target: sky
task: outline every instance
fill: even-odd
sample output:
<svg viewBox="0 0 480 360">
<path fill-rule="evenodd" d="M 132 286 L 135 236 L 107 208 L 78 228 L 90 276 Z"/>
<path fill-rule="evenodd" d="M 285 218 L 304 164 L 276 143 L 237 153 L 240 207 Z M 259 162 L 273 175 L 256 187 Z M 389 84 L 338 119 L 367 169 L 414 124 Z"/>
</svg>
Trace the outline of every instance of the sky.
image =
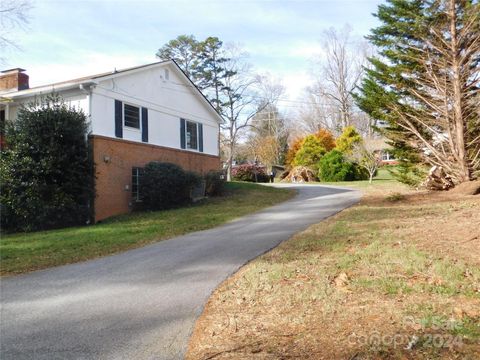
<svg viewBox="0 0 480 360">
<path fill-rule="evenodd" d="M 121 0 L 32 0 L 33 6 L 29 13 L 30 20 L 26 28 L 10 34 L 21 49 L 11 49 L 1 56 L 7 61 L 0 65 L 2 69 L 17 67 L 25 68 L 30 78 L 30 86 L 35 86 L 157 61 L 154 54 L 165 43 L 181 34 L 192 34 L 200 41 L 209 36 L 216 36 L 226 43 L 233 42 L 241 45 L 249 55 L 248 60 L 259 73 L 269 73 L 286 87 L 286 99 L 297 99 L 301 97 L 302 89 L 310 84 L 312 78 L 310 74 L 314 66 L 314 59 L 321 56 L 322 50 L 320 40 L 322 32 L 331 27 L 340 28 L 347 24 L 352 27 L 354 36 L 360 38 L 368 34 L 370 29 L 378 24 L 373 14 L 382 0 L 196 0 L 155 0 L 145 1 Z"/>
</svg>

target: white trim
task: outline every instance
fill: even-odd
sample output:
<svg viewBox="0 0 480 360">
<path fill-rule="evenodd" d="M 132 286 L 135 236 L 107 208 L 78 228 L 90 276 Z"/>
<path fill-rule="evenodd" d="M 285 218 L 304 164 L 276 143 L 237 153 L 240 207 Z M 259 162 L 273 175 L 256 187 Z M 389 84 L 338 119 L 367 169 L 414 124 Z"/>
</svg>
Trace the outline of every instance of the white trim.
<svg viewBox="0 0 480 360">
<path fill-rule="evenodd" d="M 224 122 L 223 118 L 218 113 L 211 104 L 200 91 L 173 60 L 169 60 L 124 70 L 120 70 L 114 73 L 102 75 L 94 75 L 89 78 L 83 78 L 80 80 L 74 80 L 63 83 L 50 84 L 40 87 L 7 93 L 0 94 L 0 97 L 8 98 L 26 97 L 38 94 L 64 91 L 70 89 L 79 87 L 79 85 L 98 85 L 99 81 L 103 81 L 118 77 L 125 75 L 130 75 L 139 72 L 152 69 L 152 68 L 170 66 L 182 80 L 190 86 L 194 94 L 204 105 L 213 116 L 219 124 Z"/>
</svg>

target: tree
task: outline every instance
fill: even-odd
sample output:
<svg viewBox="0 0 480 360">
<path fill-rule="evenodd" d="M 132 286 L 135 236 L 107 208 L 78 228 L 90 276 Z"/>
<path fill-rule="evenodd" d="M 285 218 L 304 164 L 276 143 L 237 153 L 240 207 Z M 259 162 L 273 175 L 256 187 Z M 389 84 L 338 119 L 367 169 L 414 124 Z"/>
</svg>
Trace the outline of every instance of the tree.
<svg viewBox="0 0 480 360">
<path fill-rule="evenodd" d="M 328 115 L 333 131 L 339 131 L 348 126 L 353 125 L 356 111 L 352 93 L 358 84 L 364 72 L 363 67 L 366 62 L 367 46 L 364 42 L 352 41 L 351 36 L 352 28 L 346 25 L 343 29 L 339 30 L 331 28 L 323 32 L 322 43 L 325 53 L 325 59 L 321 63 L 321 70 L 319 74 L 317 83 L 313 89 L 313 93 L 320 99 L 319 103 L 323 104 L 323 111 Z"/>
<path fill-rule="evenodd" d="M 335 148 L 336 144 L 335 140 L 331 132 L 325 129 L 319 129 L 314 135 L 320 142 L 327 152 Z"/>
<path fill-rule="evenodd" d="M 205 91 L 205 94 L 210 101 L 214 106 L 218 112 L 221 112 L 222 105 L 221 92 L 224 86 L 224 79 L 227 75 L 225 64 L 228 60 L 228 59 L 223 48 L 223 42 L 216 37 L 209 37 L 198 44 L 197 65 L 194 74 L 195 79 L 197 79 L 197 85 L 199 89 Z"/>
<path fill-rule="evenodd" d="M 286 156 L 285 163 L 288 166 L 286 167 L 290 167 L 294 166 L 294 162 L 295 156 L 298 151 L 301 147 L 304 140 L 304 138 L 303 137 L 299 137 L 295 139 L 294 139 L 292 143 L 289 146 Z"/>
<path fill-rule="evenodd" d="M 157 51 L 156 56 L 162 60 L 174 60 L 190 79 L 195 82 L 195 73 L 199 64 L 199 43 L 193 35 L 179 35 L 178 37 L 170 41 L 164 45 Z"/>
<path fill-rule="evenodd" d="M 334 134 L 339 128 L 338 121 L 338 112 L 335 104 L 332 99 L 325 95 L 325 93 L 320 89 L 320 85 L 318 83 L 314 86 L 305 88 L 305 101 L 299 109 L 297 123 L 302 131 L 308 134 L 313 133 L 321 129 L 327 129 Z"/>
<path fill-rule="evenodd" d="M 252 119 L 259 113 L 265 109 L 272 102 L 264 97 L 258 96 L 259 91 L 262 80 L 262 77 L 252 75 L 251 66 L 245 61 L 246 55 L 239 47 L 232 45 L 229 49 L 228 61 L 225 63 L 226 73 L 221 95 L 223 100 L 221 110 L 225 123 L 222 127 L 224 134 L 223 138 L 225 143 L 227 162 L 227 180 L 231 181 L 231 171 L 236 147 L 241 134 L 251 128 Z"/>
<path fill-rule="evenodd" d="M 286 119 L 279 111 L 275 103 L 281 94 L 281 91 L 277 97 L 273 97 L 266 99 L 270 104 L 266 106 L 260 103 L 259 107 L 265 107 L 255 115 L 251 123 L 251 129 L 248 140 L 251 147 L 255 145 L 255 149 L 251 149 L 258 155 L 258 160 L 268 167 L 276 164 L 281 165 L 285 163 L 285 157 L 288 147 L 288 142 L 289 130 L 286 124 Z"/>
<path fill-rule="evenodd" d="M 2 189 L 0 196 L 2 227 L 17 230 L 27 230 L 44 229 L 74 225 L 85 224 L 92 216 L 90 208 L 93 191 L 93 173 L 87 143 L 87 122 L 85 114 L 68 107 L 59 98 L 51 97 L 39 103 L 33 103 L 21 108 L 14 123 L 7 123 L 6 139 L 7 145 L 2 151 L 0 162 L 1 169 L 0 174 Z"/>
<path fill-rule="evenodd" d="M 18 28 L 24 28 L 28 23 L 28 14 L 32 7 L 30 0 L 2 0 L 0 3 L 0 50 L 5 51 L 6 48 L 11 47 L 18 48 L 18 46 L 12 37 L 11 32 Z M 0 61 L 6 61 L 0 57 Z"/>
<path fill-rule="evenodd" d="M 336 149 L 334 149 L 323 156 L 319 162 L 319 171 L 318 175 L 321 181 L 352 181 L 356 180 L 356 164 L 345 157 L 343 153 Z"/>
<path fill-rule="evenodd" d="M 382 162 L 382 160 L 379 152 L 374 149 L 370 149 L 366 143 L 362 141 L 355 144 L 352 153 L 349 157 L 368 172 L 369 176 L 369 183 L 372 183 L 373 178 L 377 172 Z"/>
<path fill-rule="evenodd" d="M 342 133 L 336 140 L 336 148 L 341 152 L 347 155 L 352 153 L 356 145 L 362 143 L 362 138 L 353 126 L 349 126 L 344 128 Z"/>
<path fill-rule="evenodd" d="M 327 151 L 324 145 L 320 139 L 314 135 L 308 135 L 304 140 L 301 147 L 297 152 L 293 161 L 293 165 L 298 166 L 305 166 L 311 168 L 316 174 L 318 171 L 319 161 L 322 157 Z"/>
<path fill-rule="evenodd" d="M 357 99 L 357 104 L 373 118 L 388 122 L 389 126 L 384 132 L 393 147 L 404 156 L 399 160 L 411 164 L 417 161 L 434 166 L 440 166 L 457 183 L 474 179 L 480 173 L 480 122 L 479 118 L 480 88 L 480 3 L 475 0 L 389 0 L 387 5 L 380 5 L 376 15 L 383 24 L 372 31 L 369 40 L 379 48 L 379 57 L 372 57 L 370 61 L 372 65 L 362 83 Z"/>
</svg>

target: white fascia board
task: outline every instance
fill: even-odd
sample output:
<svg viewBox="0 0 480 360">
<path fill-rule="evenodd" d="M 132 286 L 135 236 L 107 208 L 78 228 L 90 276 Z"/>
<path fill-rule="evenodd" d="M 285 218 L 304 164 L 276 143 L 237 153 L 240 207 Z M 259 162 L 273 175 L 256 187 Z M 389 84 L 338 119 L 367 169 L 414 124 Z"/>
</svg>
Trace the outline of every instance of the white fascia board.
<svg viewBox="0 0 480 360">
<path fill-rule="evenodd" d="M 21 99 L 35 96 L 40 95 L 63 92 L 74 89 L 80 89 L 80 85 L 87 86 L 96 85 L 98 82 L 91 80 L 85 80 L 81 81 L 54 85 L 49 85 L 36 88 L 29 89 L 13 92 L 2 94 L 0 94 L 0 102 L 9 102 L 13 101 L 17 99 Z"/>
</svg>

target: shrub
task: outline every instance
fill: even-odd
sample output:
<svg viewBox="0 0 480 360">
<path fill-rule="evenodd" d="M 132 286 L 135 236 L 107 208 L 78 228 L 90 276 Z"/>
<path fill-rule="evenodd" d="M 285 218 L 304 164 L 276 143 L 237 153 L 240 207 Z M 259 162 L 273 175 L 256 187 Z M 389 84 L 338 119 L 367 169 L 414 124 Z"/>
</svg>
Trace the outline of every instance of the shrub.
<svg viewBox="0 0 480 360">
<path fill-rule="evenodd" d="M 294 166 L 293 164 L 295 157 L 296 154 L 301 147 L 304 139 L 302 138 L 296 138 L 289 146 L 286 154 L 285 163 L 288 167 L 290 167 Z"/>
<path fill-rule="evenodd" d="M 325 129 L 320 129 L 315 133 L 303 138 L 297 138 L 289 147 L 286 156 L 285 163 L 288 167 L 299 166 L 307 166 L 313 168 L 315 168 L 318 161 L 323 154 L 335 148 L 335 140 L 331 132 Z M 316 156 L 318 157 L 311 160 L 307 159 L 305 154 L 309 154 L 307 156 Z M 297 157 L 297 153 L 301 150 L 302 147 L 304 147 L 301 154 Z M 314 149 L 318 149 L 321 153 L 316 154 Z M 306 147 L 310 147 L 307 151 Z"/>
<path fill-rule="evenodd" d="M 225 178 L 224 174 L 220 171 L 209 171 L 209 172 L 205 174 L 204 178 L 206 183 L 206 195 L 211 196 L 219 196 L 223 194 L 225 185 Z"/>
<path fill-rule="evenodd" d="M 323 156 L 319 163 L 319 178 L 323 181 L 346 181 L 363 180 L 368 179 L 368 173 L 356 163 L 349 161 L 344 157 L 343 153 L 337 150 L 332 150 Z"/>
<path fill-rule="evenodd" d="M 244 165 L 239 165 L 232 169 L 232 176 L 234 180 L 250 182 L 262 182 L 264 183 L 269 182 L 269 177 L 266 173 L 264 168 L 257 165 L 249 164 L 242 164 Z"/>
<path fill-rule="evenodd" d="M 297 152 L 294 159 L 293 165 L 298 166 L 304 166 L 310 168 L 316 172 L 318 172 L 318 165 L 319 161 L 323 156 L 327 152 L 322 142 L 319 138 L 314 135 L 308 135 L 304 140 L 301 147 Z"/>
<path fill-rule="evenodd" d="M 3 229 L 28 231 L 84 224 L 91 218 L 90 202 L 93 195 L 93 169 L 86 138 L 87 126 L 85 113 L 70 108 L 57 97 L 49 97 L 39 103 L 32 103 L 20 108 L 15 122 L 6 124 L 5 138 L 7 146 L 2 150 L 0 164 L 0 179 L 2 188 L 0 199 L 2 205 L 1 224 Z"/>
<path fill-rule="evenodd" d="M 190 201 L 190 190 L 201 181 L 201 177 L 196 173 L 185 171 L 179 166 L 175 164 L 169 163 L 151 162 L 146 165 L 140 182 L 141 196 L 143 203 L 143 207 L 148 210 L 158 210 L 171 208 L 186 203 Z"/>
<path fill-rule="evenodd" d="M 335 148 L 336 144 L 335 140 L 331 132 L 325 129 L 319 129 L 314 135 L 320 142 L 327 152 L 332 150 Z"/>
<path fill-rule="evenodd" d="M 342 134 L 337 138 L 336 143 L 336 149 L 341 152 L 348 155 L 352 154 L 353 151 L 356 145 L 360 144 L 362 142 L 362 138 L 356 130 L 354 126 L 349 126 L 344 128 Z"/>
</svg>

